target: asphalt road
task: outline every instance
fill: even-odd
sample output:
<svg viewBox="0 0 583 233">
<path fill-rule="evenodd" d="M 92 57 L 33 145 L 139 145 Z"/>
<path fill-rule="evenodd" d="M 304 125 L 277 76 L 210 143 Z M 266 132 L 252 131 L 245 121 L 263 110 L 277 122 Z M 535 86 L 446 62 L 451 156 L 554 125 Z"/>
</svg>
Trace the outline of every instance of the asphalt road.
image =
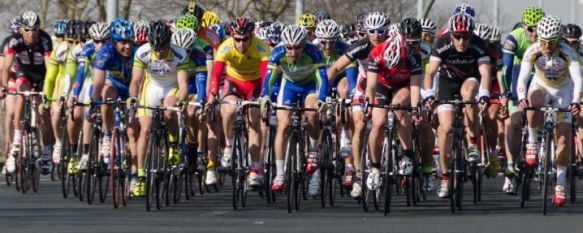
<svg viewBox="0 0 583 233">
<path fill-rule="evenodd" d="M 302 211 L 289 214 L 286 208 L 284 196 L 280 195 L 277 204 L 269 205 L 255 193 L 249 195 L 247 209 L 233 210 L 231 204 L 230 186 L 225 186 L 217 193 L 206 193 L 188 201 L 183 199 L 180 203 L 146 213 L 144 199 L 132 199 L 126 208 L 114 209 L 109 199 L 106 203 L 96 203 L 89 205 L 74 198 L 63 199 L 59 182 L 52 182 L 46 177 L 42 177 L 41 188 L 38 193 L 23 194 L 16 192 L 14 186 L 7 187 L 1 176 L 0 193 L 0 232 L 100 232 L 240 232 L 431 232 L 527 232 L 531 233 L 544 232 L 560 233 L 567 232 L 583 232 L 583 185 L 579 187 L 581 202 L 560 207 L 551 206 L 549 215 L 541 216 L 541 195 L 537 192 L 522 210 L 519 197 L 506 195 L 501 192 L 503 177 L 486 180 L 483 199 L 481 203 L 474 205 L 469 194 L 471 185 L 466 185 L 466 197 L 463 211 L 451 214 L 448 199 L 440 199 L 432 192 L 424 203 L 420 203 L 415 207 L 407 207 L 403 196 L 396 197 L 390 216 L 383 216 L 382 210 L 364 213 L 360 205 L 351 197 L 339 197 L 334 207 L 321 208 L 319 200 L 309 200 L 305 202 Z"/>
</svg>

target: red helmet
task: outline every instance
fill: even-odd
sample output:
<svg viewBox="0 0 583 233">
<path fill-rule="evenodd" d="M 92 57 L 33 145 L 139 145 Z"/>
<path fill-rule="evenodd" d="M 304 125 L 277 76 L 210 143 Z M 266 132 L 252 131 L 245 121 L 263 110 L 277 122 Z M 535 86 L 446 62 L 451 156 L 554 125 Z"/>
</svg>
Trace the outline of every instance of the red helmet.
<svg viewBox="0 0 583 233">
<path fill-rule="evenodd" d="M 231 22 L 229 27 L 231 35 L 232 34 L 234 33 L 243 35 L 244 34 L 248 34 L 253 33 L 253 32 L 255 28 L 255 24 L 250 18 L 246 17 L 237 17 Z"/>
</svg>

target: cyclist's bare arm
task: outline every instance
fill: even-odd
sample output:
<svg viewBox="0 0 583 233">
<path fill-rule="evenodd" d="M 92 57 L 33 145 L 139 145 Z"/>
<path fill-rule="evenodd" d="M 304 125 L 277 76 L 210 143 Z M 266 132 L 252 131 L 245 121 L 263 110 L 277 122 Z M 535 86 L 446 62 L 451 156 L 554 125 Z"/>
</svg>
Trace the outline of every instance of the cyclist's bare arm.
<svg viewBox="0 0 583 233">
<path fill-rule="evenodd" d="M 335 79 L 337 74 L 339 73 L 345 68 L 352 62 L 346 55 L 342 55 L 331 67 L 327 69 L 327 75 L 330 83 L 332 83 Z"/>
<path fill-rule="evenodd" d="M 102 90 L 105 83 L 106 74 L 105 71 L 97 69 L 94 69 L 94 73 L 93 80 L 94 84 L 93 89 L 94 87 L 93 93 L 93 97 L 91 97 L 95 100 L 101 99 L 102 97 Z"/>
<path fill-rule="evenodd" d="M 2 65 L 1 77 L 2 79 L 2 87 L 7 87 L 8 81 L 9 72 L 10 68 L 13 64 L 15 56 L 14 55 L 6 54 L 4 61 L 4 62 Z"/>
<path fill-rule="evenodd" d="M 131 82 L 129 88 L 129 93 L 131 97 L 136 97 L 140 95 L 141 87 L 140 83 L 141 84 L 143 80 L 144 76 L 144 69 L 142 68 L 137 67 L 133 67 L 132 71 L 132 75 Z"/>
<path fill-rule="evenodd" d="M 188 94 L 189 96 L 188 89 L 189 75 L 187 71 L 181 70 L 183 71 L 178 71 L 177 76 L 178 85 L 179 91 L 179 100 L 183 101 L 188 99 Z"/>
<path fill-rule="evenodd" d="M 425 75 L 423 81 L 423 89 L 428 90 L 432 89 L 433 83 L 433 78 L 437 72 L 441 63 L 440 61 L 435 60 L 431 59 L 429 62 L 428 67 L 425 73 Z"/>
<path fill-rule="evenodd" d="M 483 89 L 488 91 L 490 90 L 491 82 L 491 67 L 489 62 L 481 62 L 478 67 L 481 77 L 481 85 L 480 89 Z"/>
<path fill-rule="evenodd" d="M 378 77 L 378 73 L 368 71 L 366 72 L 367 78 L 366 97 L 368 98 L 370 103 L 375 103 L 375 97 L 377 81 Z"/>
<path fill-rule="evenodd" d="M 422 75 L 420 74 L 418 75 L 412 75 L 410 78 L 410 86 L 411 98 L 410 96 L 411 102 L 411 106 L 416 107 L 417 107 L 420 100 L 420 90 Z"/>
</svg>

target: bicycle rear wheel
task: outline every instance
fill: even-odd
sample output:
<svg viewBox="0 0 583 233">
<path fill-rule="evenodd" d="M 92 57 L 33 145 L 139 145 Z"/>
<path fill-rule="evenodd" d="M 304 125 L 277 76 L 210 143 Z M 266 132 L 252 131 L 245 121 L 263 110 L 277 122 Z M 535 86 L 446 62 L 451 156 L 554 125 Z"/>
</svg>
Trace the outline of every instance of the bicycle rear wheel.
<svg viewBox="0 0 583 233">
<path fill-rule="evenodd" d="M 365 183 L 368 177 L 368 173 L 367 170 L 369 169 L 367 165 L 367 160 L 369 157 L 368 138 L 368 134 L 363 134 L 366 136 L 363 136 L 361 142 L 362 146 L 360 155 L 361 157 L 361 165 L 360 163 L 361 171 L 361 180 L 356 182 L 361 182 L 361 191 L 362 189 L 361 198 L 363 210 L 364 212 L 368 212 L 369 210 L 370 199 L 371 195 L 369 192 L 368 187 Z"/>
</svg>

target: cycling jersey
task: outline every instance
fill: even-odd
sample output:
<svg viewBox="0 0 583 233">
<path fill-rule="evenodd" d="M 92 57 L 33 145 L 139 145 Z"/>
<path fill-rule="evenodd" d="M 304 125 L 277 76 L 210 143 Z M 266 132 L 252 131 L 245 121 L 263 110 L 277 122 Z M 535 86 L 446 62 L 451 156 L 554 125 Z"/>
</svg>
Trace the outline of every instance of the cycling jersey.
<svg viewBox="0 0 583 233">
<path fill-rule="evenodd" d="M 513 99 L 516 99 L 516 87 L 519 73 L 520 69 L 520 65 L 523 55 L 526 50 L 532 43 L 528 37 L 524 28 L 520 26 L 520 28 L 514 30 L 510 33 L 506 39 L 503 44 L 503 72 L 502 81 L 503 79 L 502 87 L 503 91 L 511 90 Z"/>
<path fill-rule="evenodd" d="M 49 58 L 49 63 L 45 78 L 44 87 L 43 91 L 46 96 L 55 99 L 61 96 L 67 95 L 69 91 L 72 79 L 75 75 L 77 65 L 76 60 L 80 52 L 79 46 L 71 46 L 67 43 L 61 43 L 51 54 Z"/>
<path fill-rule="evenodd" d="M 265 77 L 264 84 L 262 92 L 263 96 L 272 94 L 272 86 L 281 71 L 282 75 L 282 83 L 280 89 L 280 95 L 278 98 L 287 98 L 282 96 L 281 93 L 285 93 L 287 83 L 295 86 L 310 85 L 314 81 L 317 85 L 318 95 L 319 100 L 324 101 L 327 95 L 328 89 L 328 80 L 326 72 L 326 68 L 322 56 L 318 47 L 308 42 L 306 43 L 300 56 L 296 61 L 291 61 L 287 56 L 287 51 L 284 45 L 279 45 L 274 48 L 270 57 L 267 73 Z"/>
<path fill-rule="evenodd" d="M 15 70 L 19 78 L 24 77 L 37 84 L 42 83 L 46 72 L 46 67 L 44 57 L 48 57 L 53 49 L 50 36 L 45 32 L 41 30 L 39 33 L 38 39 L 35 44 L 30 46 L 25 44 L 22 37 L 18 36 L 11 39 L 6 49 L 6 54 L 9 55 L 15 56 Z"/>
<path fill-rule="evenodd" d="M 117 51 L 114 44 L 108 43 L 103 46 L 103 48 L 97 53 L 94 68 L 102 71 L 106 72 L 106 78 L 109 79 L 120 82 L 127 87 L 131 79 L 131 71 L 133 64 L 133 57 L 135 52 L 137 48 L 133 46 L 129 57 L 124 57 L 120 54 Z"/>
<path fill-rule="evenodd" d="M 160 58 L 156 57 L 154 50 L 148 42 L 140 47 L 137 50 L 134 57 L 133 67 L 146 70 L 145 74 L 146 80 L 149 80 L 152 84 L 165 87 L 176 86 L 178 82 L 177 77 L 177 71 L 188 71 L 191 67 L 186 50 L 172 44 L 169 51 L 164 58 Z"/>
<path fill-rule="evenodd" d="M 214 53 L 213 49 L 209 44 L 209 43 L 204 40 L 200 38 L 197 38 L 195 41 L 194 47 L 197 49 L 204 51 L 206 58 L 207 63 L 212 63 L 214 60 Z"/>
<path fill-rule="evenodd" d="M 9 43 L 12 39 L 20 36 L 17 34 L 13 34 L 5 38 L 4 39 L 1 43 L 0 46 L 0 57 L 4 57 L 6 55 L 6 51 Z"/>
<path fill-rule="evenodd" d="M 241 81 L 253 81 L 262 78 L 268 63 L 271 48 L 260 39 L 254 36 L 251 36 L 251 43 L 245 54 L 240 53 L 235 46 L 234 38 L 229 38 L 223 42 L 217 51 L 217 55 L 215 61 L 211 83 L 211 93 L 218 93 L 220 79 L 226 66 L 227 73 L 226 78 L 229 79 Z"/>
<path fill-rule="evenodd" d="M 74 84 L 74 90 L 73 95 L 78 97 L 84 85 L 84 83 L 86 78 L 90 79 L 92 75 L 91 68 L 95 65 L 92 63 L 95 59 L 97 54 L 95 46 L 92 42 L 88 42 L 83 46 L 78 59 L 78 66 L 76 76 L 76 80 Z"/>
<path fill-rule="evenodd" d="M 203 40 L 208 43 L 213 50 L 217 50 L 221 44 L 220 38 L 218 34 L 214 31 L 205 27 L 201 27 L 198 31 L 197 33 L 197 37 Z"/>
<path fill-rule="evenodd" d="M 366 77 L 366 70 L 368 66 L 368 61 L 366 60 L 368 57 L 370 52 L 374 46 L 368 37 L 360 40 L 352 44 L 348 49 L 345 54 L 349 60 L 358 62 L 359 73 L 359 77 Z"/>
<path fill-rule="evenodd" d="M 547 91 L 552 93 L 554 89 L 558 95 L 567 93 L 572 94 L 570 99 L 554 101 L 562 105 L 570 103 L 578 103 L 582 84 L 580 65 L 578 56 L 573 49 L 564 43 L 560 43 L 558 50 L 553 54 L 549 56 L 542 55 L 542 47 L 540 43 L 536 42 L 531 45 L 525 52 L 521 64 L 521 68 L 517 88 L 518 100 L 526 99 L 527 91 L 532 91 L 527 88 L 527 84 L 532 68 L 535 68 L 535 74 L 531 85 L 537 85 L 545 88 Z M 572 91 L 561 89 L 565 84 L 568 87 L 573 87 Z"/>
<path fill-rule="evenodd" d="M 369 64 L 367 71 L 378 74 L 378 83 L 385 86 L 394 87 L 405 85 L 409 85 L 411 75 L 421 75 L 423 70 L 421 64 L 421 56 L 415 52 L 410 52 L 407 57 L 404 63 L 390 69 L 386 67 L 386 61 L 384 58 L 384 53 L 390 43 L 386 42 L 373 48 L 370 53 L 369 58 Z"/>
<path fill-rule="evenodd" d="M 444 79 L 461 79 L 463 80 L 470 77 L 474 77 L 479 79 L 480 75 L 478 67 L 480 63 L 490 63 L 490 58 L 487 53 L 485 41 L 475 35 L 471 37 L 468 49 L 462 53 L 457 52 L 451 38 L 450 33 L 446 33 L 442 37 L 437 38 L 430 60 L 440 62 L 441 66 L 440 78 Z"/>
<path fill-rule="evenodd" d="M 348 44 L 341 40 L 336 41 L 336 49 L 330 56 L 326 57 L 322 51 L 322 55 L 324 56 L 324 62 L 327 68 L 331 67 L 334 63 L 336 61 L 348 50 Z M 349 84 L 349 90 L 353 90 L 356 84 L 357 75 L 356 72 L 356 64 L 352 61 L 344 70 L 337 75 L 337 77 L 346 77 Z M 341 79 L 336 78 L 332 86 L 334 88 Z M 321 50 L 320 43 L 316 44 Z"/>
</svg>

